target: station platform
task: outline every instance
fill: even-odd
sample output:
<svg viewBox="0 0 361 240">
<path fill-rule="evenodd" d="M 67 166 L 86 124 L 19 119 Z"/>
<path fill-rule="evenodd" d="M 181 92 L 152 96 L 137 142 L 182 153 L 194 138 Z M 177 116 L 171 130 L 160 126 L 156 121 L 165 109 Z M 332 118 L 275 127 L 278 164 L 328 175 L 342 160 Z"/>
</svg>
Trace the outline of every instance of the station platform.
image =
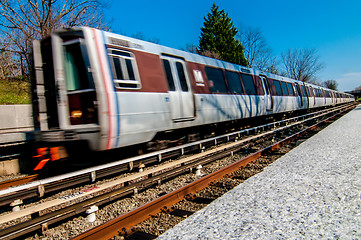
<svg viewBox="0 0 361 240">
<path fill-rule="evenodd" d="M 250 178 L 203 209 L 195 213 L 162 235 L 157 239 L 284 239 L 361 239 L 361 113 L 361 104 L 356 108 L 273 163 L 262 172 Z"/>
</svg>

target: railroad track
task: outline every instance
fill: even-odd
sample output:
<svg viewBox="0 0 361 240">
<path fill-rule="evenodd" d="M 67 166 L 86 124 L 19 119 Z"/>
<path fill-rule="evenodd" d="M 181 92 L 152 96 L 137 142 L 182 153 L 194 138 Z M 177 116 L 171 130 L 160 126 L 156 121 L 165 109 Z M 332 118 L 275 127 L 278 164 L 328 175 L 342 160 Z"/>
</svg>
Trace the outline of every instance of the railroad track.
<svg viewBox="0 0 361 240">
<path fill-rule="evenodd" d="M 104 178 L 123 171 L 127 171 L 137 166 L 138 162 L 135 158 L 130 158 L 129 166 L 125 166 L 122 161 L 119 161 L 109 167 L 106 166 L 91 173 L 89 178 L 88 174 L 81 176 L 81 171 L 74 174 L 69 174 L 66 178 L 70 179 L 67 181 L 62 181 L 63 188 L 52 181 L 45 180 L 36 184 L 32 188 L 31 186 L 25 191 L 20 189 L 18 195 L 11 196 L 11 198 L 22 199 L 42 197 L 44 194 L 41 189 L 46 189 L 46 193 L 52 193 L 68 187 L 89 182 L 90 178 L 92 182 L 94 175 L 97 179 Z M 0 143 L 0 161 L 16 158 L 21 155 L 21 150 L 26 144 L 25 140 L 14 142 Z M 269 128 L 273 126 L 274 127 L 301 119 L 316 115 L 320 113 L 329 111 L 330 109 L 312 113 L 297 117 L 293 117 L 285 120 L 254 127 L 240 131 L 247 134 Z M 40 180 L 38 174 L 36 178 L 32 175 L 18 178 L 17 180 L 11 180 L 0 182 L 0 190 L 10 187 L 14 187 L 37 180 Z M 166 150 L 159 152 L 162 160 L 168 159 L 175 156 L 180 153 L 177 150 L 174 152 Z M 142 164 L 150 164 L 158 161 L 157 157 L 144 155 L 144 159 L 141 158 Z M 2 198 L 0 192 L 0 207 L 8 205 L 11 203 L 11 199 Z M 180 154 L 192 153 L 192 147 L 184 147 L 185 151 Z M 221 136 L 220 138 L 220 142 L 224 142 Z M 58 178 L 53 178 L 56 182 Z M 196 146 L 194 149 L 198 150 Z"/>
<path fill-rule="evenodd" d="M 228 175 L 233 174 L 242 167 L 271 152 L 274 151 L 304 135 L 336 117 L 340 113 L 329 117 L 318 123 L 314 124 L 309 127 L 282 140 L 260 150 L 250 155 L 239 160 L 232 164 L 187 185 L 140 207 L 134 210 L 90 230 L 74 238 L 74 240 L 87 239 L 87 240 L 96 239 L 109 239 L 118 235 L 125 236 L 134 233 L 137 229 L 131 229 L 139 223 L 161 212 L 173 213 L 177 211 L 182 215 L 186 217 L 193 213 L 186 210 L 179 209 L 172 207 L 174 205 L 185 199 L 190 200 L 194 200 L 193 195 L 211 185 L 211 184 L 216 185 L 223 178 Z M 233 155 L 233 150 L 229 150 L 231 155 Z M 215 199 L 209 198 L 208 200 L 212 201 Z M 152 239 L 153 235 L 149 238 Z"/>
<path fill-rule="evenodd" d="M 174 152 L 185 154 L 190 152 L 195 149 L 203 151 L 205 147 L 213 146 L 214 149 L 185 158 L 167 163 L 149 170 L 146 170 L 121 179 L 112 183 L 107 183 L 99 186 L 81 190 L 78 195 L 69 196 L 65 198 L 56 199 L 51 203 L 41 204 L 33 208 L 29 207 L 20 214 L 9 214 L 0 217 L 0 222 L 3 224 L 10 220 L 14 220 L 22 216 L 32 216 L 32 220 L 5 229 L 0 232 L 1 239 L 7 239 L 21 236 L 26 233 L 39 229 L 46 230 L 48 225 L 55 222 L 78 214 L 85 211 L 91 206 L 95 205 L 99 206 L 127 195 L 140 192 L 150 186 L 157 185 L 168 179 L 173 178 L 183 172 L 188 172 L 200 165 L 204 165 L 216 159 L 233 154 L 241 149 L 241 146 L 256 139 L 261 139 L 272 133 L 277 132 L 284 131 L 289 128 L 296 126 L 296 123 L 292 124 L 291 120 L 276 130 L 264 131 L 277 125 L 274 122 L 272 126 L 261 126 L 257 128 L 244 130 L 248 132 L 266 131 L 256 136 L 250 137 L 240 140 L 240 135 L 247 133 L 242 131 L 235 133 L 226 135 L 206 141 L 200 141 L 192 145 L 178 147 L 170 150 L 150 154 L 145 158 L 140 159 L 123 160 L 122 165 L 126 164 L 126 168 L 134 168 L 136 163 L 138 168 L 143 164 L 151 159 L 158 161 L 164 160 L 165 157 L 177 155 Z M 81 177 L 85 173 L 88 181 L 90 180 L 94 182 L 99 175 L 99 171 L 108 172 L 104 169 L 114 168 L 116 165 L 96 169 L 92 168 L 80 173 L 77 178 L 78 182 L 82 182 Z M 62 178 L 62 182 L 69 184 L 74 180 L 75 175 L 67 178 Z M 316 121 L 314 116 L 306 120 L 299 120 L 298 124 Z M 263 152 L 258 152 L 246 161 L 242 161 L 243 164 L 263 154 Z M 49 208 L 57 206 L 60 210 L 46 214 Z M 223 146 L 217 146 L 221 142 L 226 142 L 227 139 L 233 143 Z M 79 200 L 83 197 L 88 197 L 97 196 L 87 200 Z M 40 185 L 32 183 L 31 187 L 39 188 Z M 329 111 L 324 112 L 324 118 L 328 117 Z M 275 145 L 264 151 L 269 151 L 276 147 Z M 167 202 L 175 197 L 167 196 Z M 59 207 L 59 205 L 71 205 L 68 207 Z M 194 187 L 190 186 L 186 191 L 190 191 Z M 181 196 L 185 194 L 178 193 L 174 196 Z M 76 201 L 81 201 L 79 203 L 72 205 Z M 207 180 L 202 183 L 208 185 Z M 148 215 L 141 211 L 144 216 Z M 149 211 L 148 208 L 142 211 Z M 133 213 L 128 214 L 133 215 Z"/>
<path fill-rule="evenodd" d="M 59 178 L 49 178 L 50 181 L 45 180 L 31 186 L 28 185 L 26 191 L 19 189 L 18 195 L 11 196 L 11 198 L 23 199 L 41 197 L 45 194 L 41 191 L 46 188 L 46 193 L 53 193 L 62 189 L 60 185 L 53 182 L 62 179 L 69 179 L 62 182 L 63 188 L 94 181 L 94 177 L 98 179 L 107 177 L 120 172 L 131 170 L 141 163 L 146 165 L 151 163 L 158 162 L 160 157 L 163 161 L 181 154 L 191 153 L 194 150 L 198 150 L 194 143 L 184 145 L 185 147 L 179 152 L 177 147 L 173 152 L 172 148 L 157 152 L 154 154 L 146 154 L 140 157 L 130 158 L 124 161 L 118 161 L 113 164 L 105 165 L 101 166 L 100 168 L 94 167 L 94 171 L 87 171 L 82 175 L 82 171 L 78 171 L 73 174 L 63 175 Z M 274 128 L 278 126 L 286 125 L 290 122 L 297 121 L 297 119 L 303 119 L 314 116 L 318 114 L 330 111 L 330 109 L 312 113 L 280 121 L 246 129 L 238 132 L 239 135 L 250 134 L 253 132 L 262 131 L 265 129 Z M 7 154 L 0 155 L 0 158 L 8 159 L 20 156 L 20 149 L 26 142 L 22 141 L 12 143 L 0 144 L 0 149 L 6 149 Z M 25 177 L 24 179 L 20 178 L 17 180 L 9 180 L 9 184 L 4 182 L 5 186 L 1 186 L 2 183 L 0 181 L 0 190 L 10 187 L 14 187 L 29 182 L 27 179 L 33 179 L 33 181 L 38 180 L 38 178 L 32 177 Z M 5 206 L 11 203 L 11 199 L 7 199 L 0 194 L 0 206 Z M 229 141 L 216 136 L 214 145 L 220 143 L 227 141 Z M 205 142 L 203 147 L 210 145 L 207 139 L 199 143 Z M 214 138 L 210 138 L 212 142 Z M 123 165 L 125 164 L 129 164 L 129 166 Z"/>
</svg>

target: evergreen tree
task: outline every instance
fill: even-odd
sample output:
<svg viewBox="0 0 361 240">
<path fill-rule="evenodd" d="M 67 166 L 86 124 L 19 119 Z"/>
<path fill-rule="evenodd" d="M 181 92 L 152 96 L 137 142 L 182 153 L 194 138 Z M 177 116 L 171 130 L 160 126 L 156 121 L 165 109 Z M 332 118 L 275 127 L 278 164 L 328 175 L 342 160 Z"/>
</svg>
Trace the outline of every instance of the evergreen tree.
<svg viewBox="0 0 361 240">
<path fill-rule="evenodd" d="M 247 66 L 247 61 L 244 56 L 243 47 L 239 41 L 235 37 L 238 31 L 229 17 L 227 13 L 223 10 L 220 11 L 218 6 L 214 3 L 211 10 L 208 14 L 204 19 L 204 23 L 201 29 L 201 33 L 198 50 L 200 54 L 205 55 L 209 55 L 210 52 L 220 56 L 222 60 L 245 66 Z"/>
</svg>

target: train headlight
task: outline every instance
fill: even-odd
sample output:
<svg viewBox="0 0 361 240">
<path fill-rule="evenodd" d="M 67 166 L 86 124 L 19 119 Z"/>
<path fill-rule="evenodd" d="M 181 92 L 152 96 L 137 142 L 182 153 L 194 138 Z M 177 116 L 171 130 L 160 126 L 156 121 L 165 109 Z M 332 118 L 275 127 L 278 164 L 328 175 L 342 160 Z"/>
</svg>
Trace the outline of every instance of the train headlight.
<svg viewBox="0 0 361 240">
<path fill-rule="evenodd" d="M 83 112 L 79 110 L 73 110 L 71 113 L 71 118 L 78 119 L 82 117 L 83 116 Z"/>
</svg>

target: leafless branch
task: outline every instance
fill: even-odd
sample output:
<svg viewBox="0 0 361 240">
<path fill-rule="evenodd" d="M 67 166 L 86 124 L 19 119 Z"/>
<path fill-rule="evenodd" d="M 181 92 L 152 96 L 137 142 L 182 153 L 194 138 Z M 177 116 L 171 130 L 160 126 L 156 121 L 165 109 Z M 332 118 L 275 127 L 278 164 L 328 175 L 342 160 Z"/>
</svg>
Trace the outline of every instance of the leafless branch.
<svg viewBox="0 0 361 240">
<path fill-rule="evenodd" d="M 278 63 L 277 58 L 273 55 L 271 50 L 268 46 L 264 37 L 260 29 L 256 28 L 247 27 L 240 26 L 239 29 L 238 38 L 240 39 L 241 43 L 244 48 L 245 57 L 248 62 L 248 67 L 254 67 L 258 68 L 263 71 L 266 71 L 274 73 L 278 73 Z"/>
<path fill-rule="evenodd" d="M 30 60 L 31 44 L 34 39 L 40 39 L 49 36 L 51 32 L 58 28 L 65 28 L 80 25 L 107 29 L 107 24 L 103 19 L 103 15 L 102 11 L 106 6 L 106 0 L 65 0 L 61 1 L 55 0 L 0 0 L 0 36 L 4 39 L 9 39 L 11 43 L 6 49 L 8 53 L 12 53 L 16 52 L 20 54 L 22 59 L 25 59 L 28 69 L 30 65 Z"/>
<path fill-rule="evenodd" d="M 282 58 L 283 64 L 287 73 L 287 76 L 292 78 L 306 82 L 313 82 L 317 81 L 316 75 L 324 66 L 320 61 L 315 49 L 290 49 L 282 54 Z"/>
</svg>

